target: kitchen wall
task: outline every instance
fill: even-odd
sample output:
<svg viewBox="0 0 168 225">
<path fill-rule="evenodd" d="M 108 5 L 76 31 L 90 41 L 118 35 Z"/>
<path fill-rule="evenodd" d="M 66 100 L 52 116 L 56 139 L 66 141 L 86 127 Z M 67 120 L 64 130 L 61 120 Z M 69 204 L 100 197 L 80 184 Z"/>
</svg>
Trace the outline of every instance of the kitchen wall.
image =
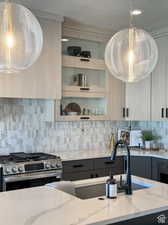
<svg viewBox="0 0 168 225">
<path fill-rule="evenodd" d="M 0 154 L 5 153 L 22 151 L 29 152 L 39 151 L 50 152 L 69 151 L 76 150 L 74 151 L 85 150 L 102 150 L 106 149 L 109 144 L 110 135 L 112 131 L 116 132 L 117 128 L 122 127 L 124 128 L 127 127 L 127 122 L 96 121 L 68 122 L 45 122 L 47 109 L 46 111 L 46 103 L 50 100 L 10 99 L 0 99 Z"/>
<path fill-rule="evenodd" d="M 116 132 L 118 128 L 127 128 L 131 124 L 128 122 L 120 121 L 93 121 L 71 122 L 45 122 L 47 114 L 46 103 L 51 100 L 9 99 L 0 99 L 0 154 L 6 154 L 10 152 L 19 152 L 17 151 L 34 152 L 40 151 L 49 152 L 69 151 L 90 150 L 98 150 L 102 151 L 108 147 L 111 132 Z M 161 142 L 161 146 L 168 149 L 168 122 L 137 122 L 131 122 L 132 129 L 151 129 L 157 134 L 162 136 Z"/>
<path fill-rule="evenodd" d="M 159 135 L 157 136 L 161 136 L 161 140 L 160 138 L 157 142 L 158 142 L 158 147 L 159 145 L 161 149 L 167 149 L 168 151 L 168 122 L 147 122 L 137 121 L 135 122 L 131 122 L 131 125 L 132 129 L 150 130 L 152 130 L 154 134 Z"/>
</svg>

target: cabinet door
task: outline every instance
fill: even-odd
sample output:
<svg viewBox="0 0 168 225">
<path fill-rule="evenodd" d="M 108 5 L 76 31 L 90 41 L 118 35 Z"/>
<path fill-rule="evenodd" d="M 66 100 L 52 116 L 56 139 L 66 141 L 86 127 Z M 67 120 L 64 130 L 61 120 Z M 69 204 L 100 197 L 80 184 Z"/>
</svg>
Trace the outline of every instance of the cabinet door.
<svg viewBox="0 0 168 225">
<path fill-rule="evenodd" d="M 158 63 L 153 73 L 152 74 L 152 90 L 151 94 L 152 98 L 151 97 L 152 103 L 151 105 L 152 109 L 152 114 L 151 112 L 152 120 L 155 121 L 164 121 L 166 117 L 166 93 L 168 80 L 166 78 L 168 71 L 168 37 L 161 37 L 156 40 L 158 47 L 159 54 Z M 168 96 L 168 91 L 167 94 Z"/>
<path fill-rule="evenodd" d="M 131 159 L 131 170 L 133 175 L 145 178 L 151 179 L 152 175 L 151 169 L 152 167 L 152 162 L 151 157 L 146 157 L 136 156 L 132 156 Z"/>
<path fill-rule="evenodd" d="M 163 167 L 167 167 L 168 169 L 168 160 L 164 159 L 154 158 L 152 158 L 152 179 L 158 181 L 160 181 L 160 168 Z"/>
<path fill-rule="evenodd" d="M 123 109 L 125 106 L 125 83 L 116 78 L 109 74 L 109 103 L 108 105 L 109 119 L 114 120 L 124 120 L 125 118 L 123 116 Z"/>
<path fill-rule="evenodd" d="M 151 88 L 151 76 L 149 76 L 149 77 L 139 82 L 130 84 L 127 83 L 126 86 L 126 119 L 129 120 L 139 120 L 143 121 L 150 120 L 150 98 L 151 92 L 150 94 Z"/>
<path fill-rule="evenodd" d="M 41 54 L 37 61 L 28 69 L 20 73 L 16 74 L 0 74 L 0 97 L 17 98 L 32 98 L 55 99 L 61 99 L 61 22 L 52 21 L 48 20 L 40 19 L 41 26 L 43 31 L 44 41 L 43 49 Z"/>
</svg>

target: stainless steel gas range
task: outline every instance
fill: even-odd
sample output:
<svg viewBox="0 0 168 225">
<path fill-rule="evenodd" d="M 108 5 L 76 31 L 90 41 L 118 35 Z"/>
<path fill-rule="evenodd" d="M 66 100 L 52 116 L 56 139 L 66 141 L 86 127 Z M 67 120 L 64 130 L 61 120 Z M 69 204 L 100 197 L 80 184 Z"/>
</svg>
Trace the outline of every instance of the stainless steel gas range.
<svg viewBox="0 0 168 225">
<path fill-rule="evenodd" d="M 1 191 L 15 190 L 18 189 L 44 185 L 51 182 L 58 181 L 61 179 L 62 173 L 62 162 L 60 157 L 54 155 L 42 153 L 28 153 L 21 152 L 17 153 L 12 153 L 9 155 L 1 155 L 0 158 L 0 163 L 1 171 L 0 169 L 1 179 L 0 183 L 1 185 Z"/>
</svg>

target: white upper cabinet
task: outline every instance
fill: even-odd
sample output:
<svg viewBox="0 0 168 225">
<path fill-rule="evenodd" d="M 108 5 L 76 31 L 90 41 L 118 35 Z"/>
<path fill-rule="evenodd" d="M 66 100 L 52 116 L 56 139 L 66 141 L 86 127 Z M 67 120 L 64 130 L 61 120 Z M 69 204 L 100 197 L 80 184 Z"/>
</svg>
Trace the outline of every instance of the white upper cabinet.
<svg viewBox="0 0 168 225">
<path fill-rule="evenodd" d="M 62 23 L 60 19 L 60 21 L 44 19 L 39 19 L 42 27 L 44 38 L 44 44 L 42 52 L 40 56 L 34 65 L 21 73 L 15 74 L 0 74 L 0 97 L 17 98 L 30 98 L 53 99 L 60 99 L 61 97 L 61 39 L 61 35 Z"/>
<path fill-rule="evenodd" d="M 152 88 L 151 95 L 152 93 L 151 104 L 151 109 L 152 113 L 151 114 L 152 118 L 150 118 L 154 121 L 163 121 L 168 119 L 168 72 L 168 36 L 163 36 L 165 37 L 161 37 L 156 40 L 158 46 L 159 54 L 159 59 L 156 68 L 152 74 Z"/>
<path fill-rule="evenodd" d="M 143 121 L 150 120 L 150 105 L 151 87 L 151 76 L 149 76 L 149 77 L 143 80 L 136 83 L 128 84 L 127 82 L 126 87 L 126 94 L 125 98 L 126 98 L 125 102 L 126 102 L 125 106 L 126 106 L 123 113 L 125 118 L 128 120 L 139 120 Z"/>
<path fill-rule="evenodd" d="M 109 114 L 109 119 L 114 120 L 122 120 L 124 119 L 123 114 L 123 110 L 125 106 L 125 83 L 117 79 L 113 76 L 109 74 L 109 106 L 108 104 L 109 110 L 108 108 Z"/>
</svg>

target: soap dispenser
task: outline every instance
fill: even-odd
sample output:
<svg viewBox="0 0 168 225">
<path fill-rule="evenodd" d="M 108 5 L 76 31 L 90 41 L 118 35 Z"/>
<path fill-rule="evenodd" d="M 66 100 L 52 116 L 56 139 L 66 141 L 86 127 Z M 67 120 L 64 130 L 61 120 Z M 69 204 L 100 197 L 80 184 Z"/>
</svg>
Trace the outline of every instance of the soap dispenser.
<svg viewBox="0 0 168 225">
<path fill-rule="evenodd" d="M 118 198 L 117 197 L 117 185 L 116 181 L 113 176 L 112 173 L 109 178 L 108 180 L 107 178 L 106 185 L 106 197 L 112 199 Z"/>
</svg>

